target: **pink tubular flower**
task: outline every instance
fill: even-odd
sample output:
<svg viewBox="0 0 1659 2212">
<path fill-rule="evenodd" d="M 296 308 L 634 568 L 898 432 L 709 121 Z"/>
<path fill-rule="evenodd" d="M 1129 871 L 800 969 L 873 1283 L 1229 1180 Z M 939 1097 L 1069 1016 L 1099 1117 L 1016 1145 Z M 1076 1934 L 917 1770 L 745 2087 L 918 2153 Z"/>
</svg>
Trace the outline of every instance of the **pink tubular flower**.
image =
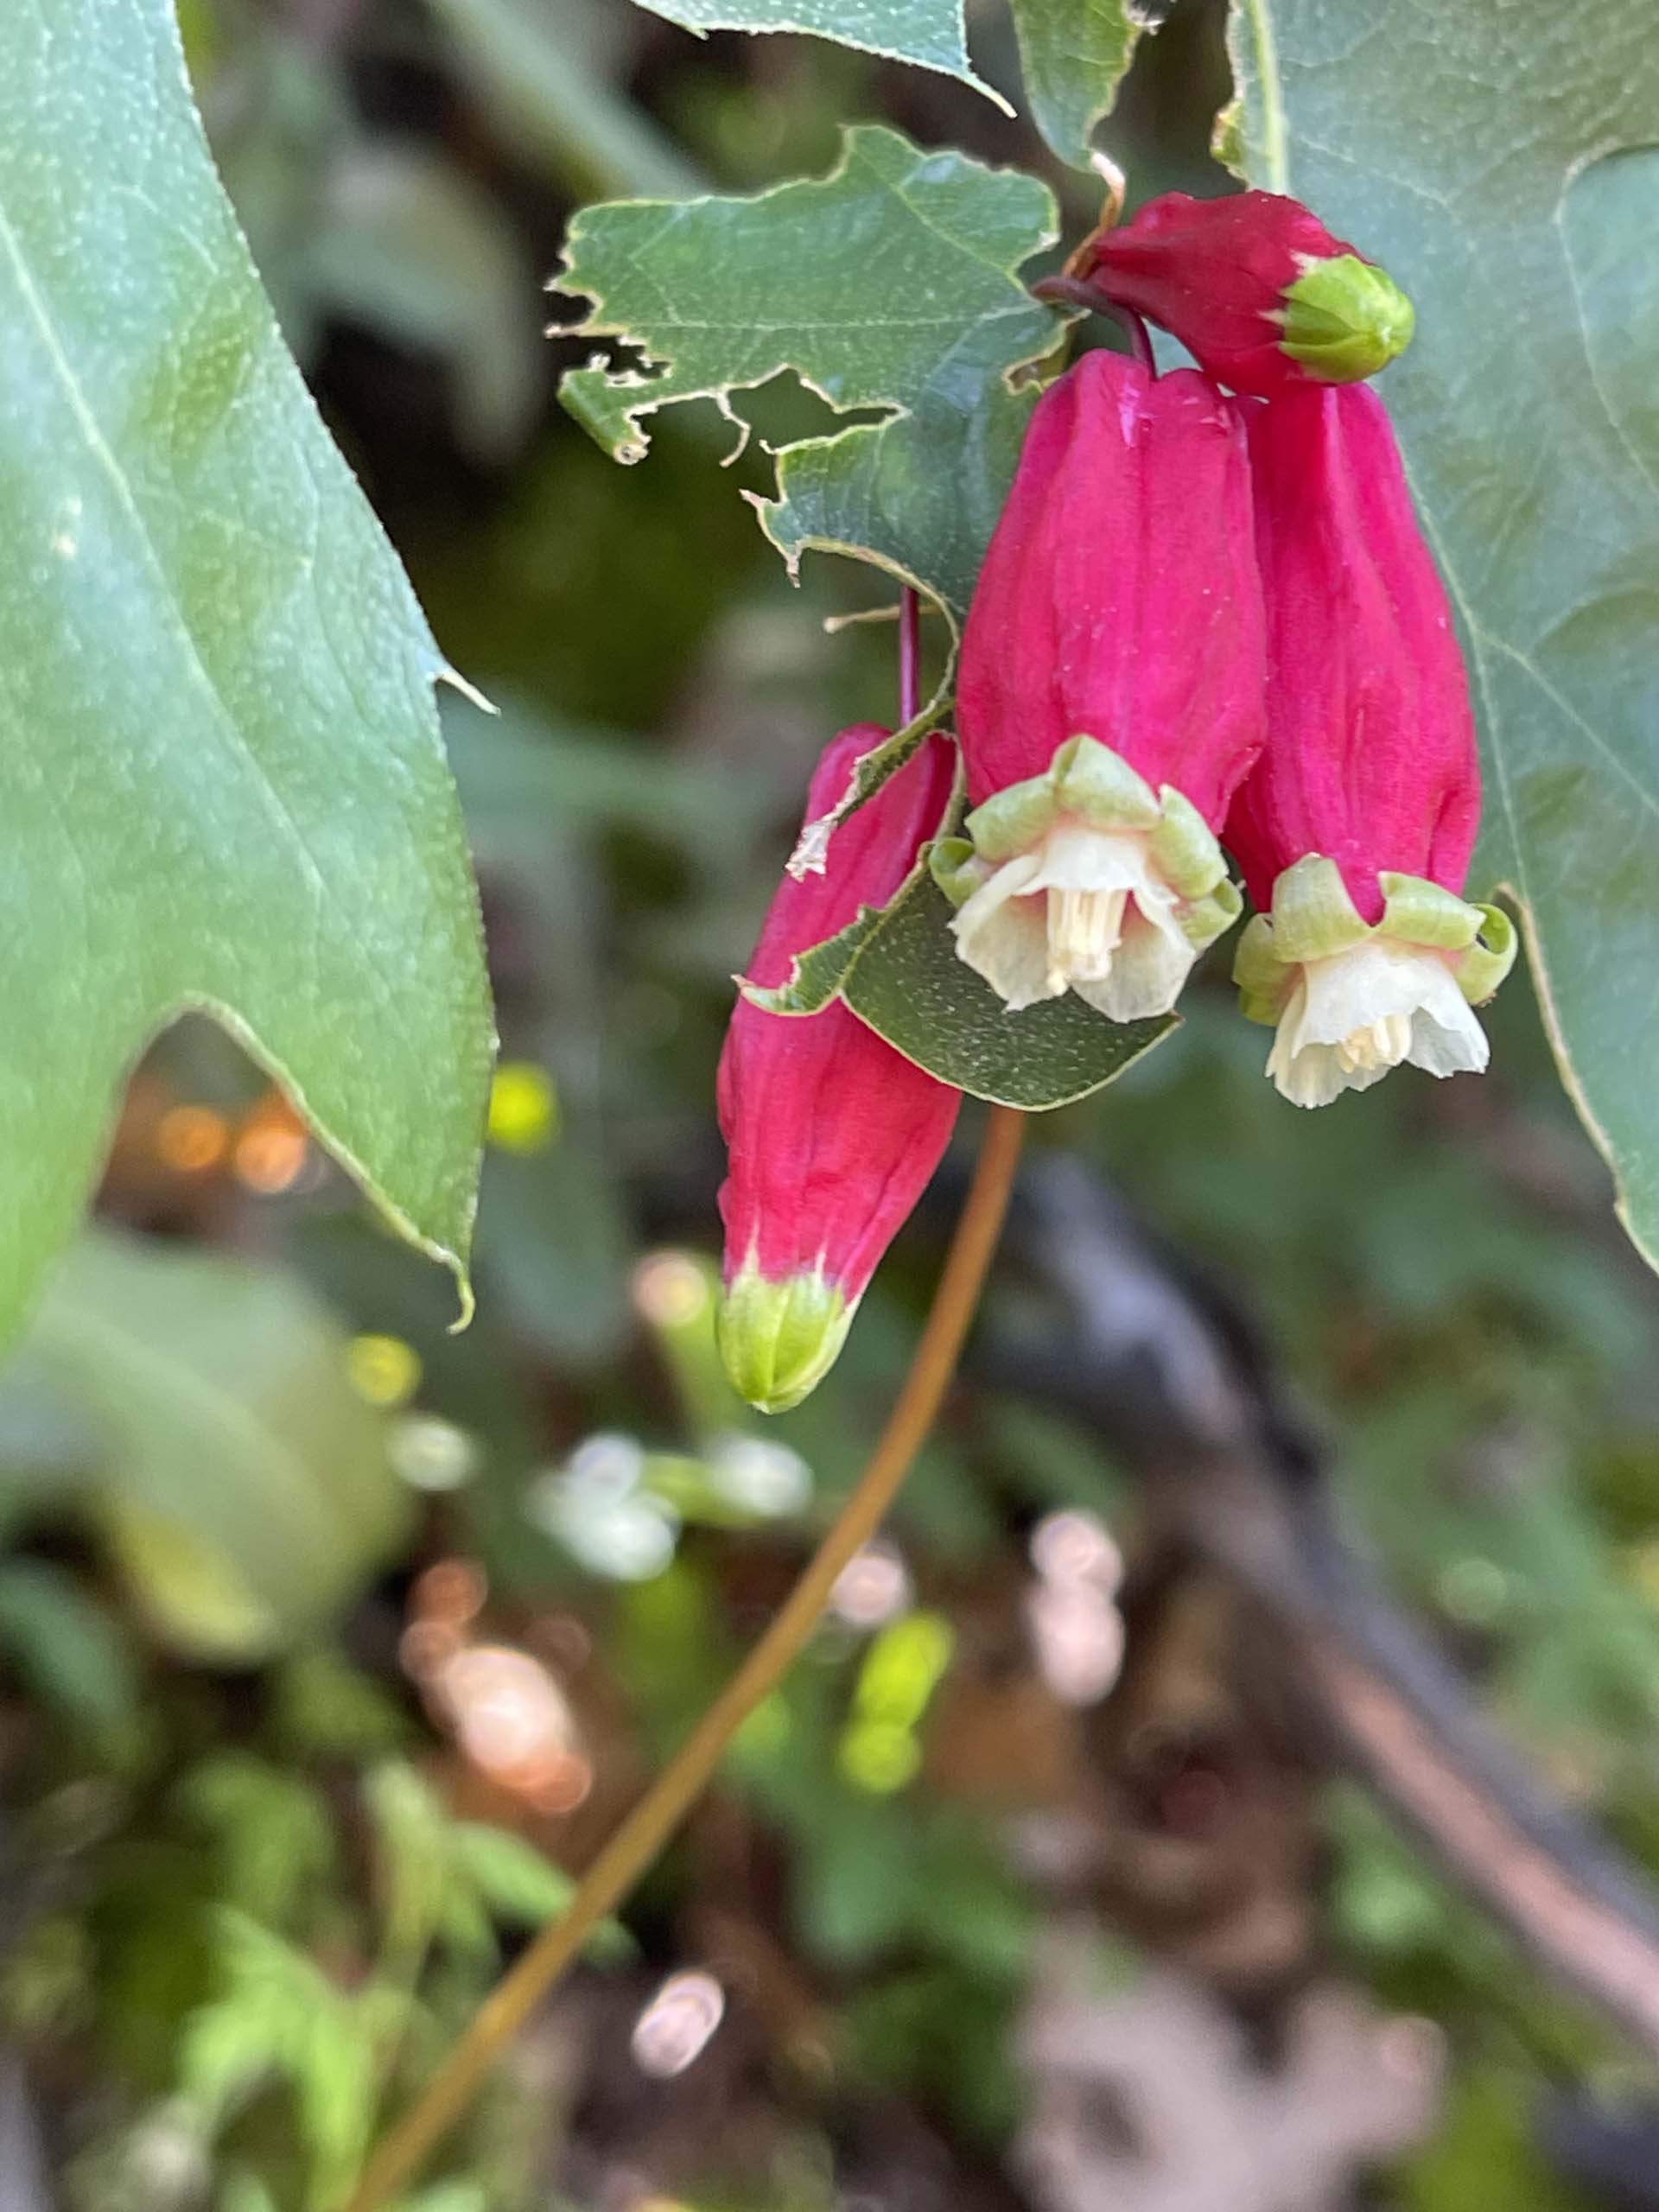
<svg viewBox="0 0 1659 2212">
<path fill-rule="evenodd" d="M 958 953 L 1015 1009 L 1071 989 L 1109 1019 L 1129 1021 L 1169 1010 L 1195 958 L 1242 911 L 1216 836 L 1232 793 L 1265 740 L 1265 645 L 1241 407 L 1192 370 L 1160 378 L 1120 355 L 1094 352 L 1057 380 L 1034 411 L 1007 504 L 993 537 L 964 631 L 957 693 L 958 723 L 973 806 L 963 840 L 934 849 L 938 880 L 960 909 L 954 921 Z"/>
<path fill-rule="evenodd" d="M 1252 191 L 1208 200 L 1174 192 L 1151 201 L 1130 221 L 1091 238 L 1077 264 L 1077 272 L 1120 303 L 1157 323 L 1179 339 L 1205 372 L 1239 392 L 1272 398 L 1301 384 L 1351 382 L 1374 374 L 1405 348 L 1413 334 L 1414 317 L 1410 302 L 1387 275 L 1336 238 L 1301 203 L 1285 196 Z"/>
<path fill-rule="evenodd" d="M 1277 1027 L 1268 1071 L 1287 1098 L 1309 1107 L 1371 1084 L 1403 1060 L 1440 1076 L 1485 1067 L 1488 1041 L 1471 1009 L 1494 992 L 1515 957 L 1514 930 L 1500 909 L 1466 904 L 1460 896 L 1479 822 L 1479 761 L 1465 669 L 1441 581 L 1421 533 L 1385 407 L 1375 393 L 1358 386 L 1296 392 L 1251 411 L 1249 432 L 1269 640 L 1269 739 L 1265 753 L 1236 797 L 1225 833 L 1259 911 L 1241 938 L 1235 971 L 1248 1015 Z"/>
<path fill-rule="evenodd" d="M 948 1146 L 961 1094 L 906 1058 L 837 1001 L 804 1015 L 771 1012 L 746 994 L 786 984 L 795 955 L 845 929 L 865 905 L 883 905 L 897 893 L 950 804 L 954 748 L 937 734 L 834 834 L 824 874 L 782 881 L 769 911 L 728 1030 L 718 1075 L 719 1121 L 728 1151 L 728 1175 L 719 1198 L 726 1231 L 726 1289 L 721 1319 L 721 1351 L 735 1388 L 766 1412 L 786 1411 L 814 1389 L 836 1358 L 859 1300 L 891 1238 L 910 1213 Z M 845 730 L 825 749 L 810 789 L 805 820 L 821 819 L 844 797 L 856 761 L 888 734 L 868 725 Z"/>
</svg>

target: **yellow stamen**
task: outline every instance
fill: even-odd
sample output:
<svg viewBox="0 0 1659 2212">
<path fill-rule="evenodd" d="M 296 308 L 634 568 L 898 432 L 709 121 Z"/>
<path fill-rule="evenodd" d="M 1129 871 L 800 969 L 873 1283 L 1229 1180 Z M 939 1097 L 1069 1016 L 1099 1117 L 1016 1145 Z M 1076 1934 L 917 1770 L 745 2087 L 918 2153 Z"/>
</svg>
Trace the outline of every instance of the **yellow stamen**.
<svg viewBox="0 0 1659 2212">
<path fill-rule="evenodd" d="M 1396 1013 L 1383 1016 L 1351 1033 L 1335 1047 L 1338 1065 L 1346 1074 L 1397 1066 L 1406 1057 L 1411 1043 L 1411 1018 L 1404 1013 Z"/>
</svg>

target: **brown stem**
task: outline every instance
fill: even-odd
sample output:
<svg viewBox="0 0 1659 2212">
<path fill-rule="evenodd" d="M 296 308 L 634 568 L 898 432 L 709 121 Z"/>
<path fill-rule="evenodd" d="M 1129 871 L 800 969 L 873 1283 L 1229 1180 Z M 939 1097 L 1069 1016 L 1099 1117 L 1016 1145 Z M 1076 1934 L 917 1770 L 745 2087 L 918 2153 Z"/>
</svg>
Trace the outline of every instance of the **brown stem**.
<svg viewBox="0 0 1659 2212">
<path fill-rule="evenodd" d="M 1014 1109 L 991 1108 L 974 1178 L 916 1353 L 888 1421 L 852 1494 L 772 1622 L 676 1756 L 592 1862 L 563 1916 L 538 1936 L 495 1988 L 411 2107 L 392 2127 L 371 2158 L 346 2212 L 375 2212 L 416 2179 L 429 2155 L 467 2107 L 488 2069 L 575 1958 L 596 1924 L 617 1907 L 648 1869 L 709 1783 L 738 1729 L 777 1684 L 808 1640 L 842 1572 L 880 1527 L 935 1418 L 974 1315 L 1005 1214 L 1023 1137 L 1024 1116 Z"/>
<path fill-rule="evenodd" d="M 1155 360 L 1147 323 L 1138 313 L 1116 302 L 1092 282 L 1063 274 L 1040 279 L 1030 287 L 1033 296 L 1046 302 L 1077 306 L 1115 321 L 1128 337 L 1131 354 L 1141 365 L 1150 372 L 1155 371 Z"/>
</svg>

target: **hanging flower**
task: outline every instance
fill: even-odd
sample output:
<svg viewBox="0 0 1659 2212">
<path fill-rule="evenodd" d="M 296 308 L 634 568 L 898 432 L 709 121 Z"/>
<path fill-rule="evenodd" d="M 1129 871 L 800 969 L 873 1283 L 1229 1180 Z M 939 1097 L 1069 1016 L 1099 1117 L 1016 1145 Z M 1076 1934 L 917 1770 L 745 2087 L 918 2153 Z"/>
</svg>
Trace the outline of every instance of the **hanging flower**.
<svg viewBox="0 0 1659 2212">
<path fill-rule="evenodd" d="M 957 693 L 958 722 L 973 809 L 962 839 L 936 847 L 936 874 L 955 902 L 957 951 L 1014 1010 L 1071 989 L 1109 1018 L 1126 1021 L 1167 1012 L 1196 957 L 1242 911 L 1216 836 L 1232 793 L 1264 740 L 1265 665 L 1259 582 L 1254 557 L 1248 463 L 1239 406 L 1192 370 L 1159 378 L 1123 356 L 1089 353 L 1044 394 L 1028 429 L 1012 493 L 992 540 L 964 631 Z"/>
<path fill-rule="evenodd" d="M 855 922 L 862 906 L 884 905 L 896 893 L 947 810 L 953 777 L 953 747 L 938 734 L 834 833 L 823 874 L 784 879 L 773 899 L 732 1019 L 718 1073 L 718 1106 L 729 1170 L 719 1199 L 726 1231 L 726 1288 L 721 1319 L 721 1346 L 732 1382 L 745 1398 L 766 1412 L 784 1412 L 810 1393 L 837 1357 L 857 1304 L 887 1245 L 916 1203 L 947 1147 L 961 1095 L 907 1059 L 836 1000 L 812 1014 L 777 1014 L 747 995 L 786 984 L 794 956 Z M 874 727 L 845 730 L 824 752 L 810 789 L 805 820 L 820 820 L 845 797 L 857 760 L 888 734 Z"/>
<path fill-rule="evenodd" d="M 1267 1070 L 1287 1098 L 1308 1107 L 1369 1086 L 1404 1060 L 1440 1077 L 1486 1066 L 1488 1042 L 1471 1009 L 1495 991 L 1515 957 L 1514 929 L 1501 910 L 1460 898 L 1480 817 L 1478 754 L 1465 670 L 1441 581 L 1421 533 L 1386 410 L 1375 392 L 1355 386 L 1297 392 L 1250 411 L 1249 432 L 1269 640 L 1269 742 L 1237 796 L 1225 832 L 1259 911 L 1241 938 L 1235 969 L 1247 1015 L 1277 1027 Z"/>
<path fill-rule="evenodd" d="M 1387 274 L 1337 238 L 1300 202 L 1286 196 L 1250 191 L 1207 200 L 1175 192 L 1154 199 L 1129 222 L 1095 235 L 1077 259 L 1075 270 L 1122 305 L 1152 320 L 1179 339 L 1205 372 L 1239 392 L 1272 398 L 1300 385 L 1352 382 L 1375 374 L 1408 345 L 1415 325 L 1412 303 Z"/>
</svg>

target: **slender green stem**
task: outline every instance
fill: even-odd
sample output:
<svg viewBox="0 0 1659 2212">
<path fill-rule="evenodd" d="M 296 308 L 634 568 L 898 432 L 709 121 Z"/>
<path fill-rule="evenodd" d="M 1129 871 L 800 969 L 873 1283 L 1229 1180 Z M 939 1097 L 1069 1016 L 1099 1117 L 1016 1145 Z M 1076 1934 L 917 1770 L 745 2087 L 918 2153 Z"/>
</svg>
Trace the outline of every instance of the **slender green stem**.
<svg viewBox="0 0 1659 2212">
<path fill-rule="evenodd" d="M 466 2108 L 489 2068 L 573 1961 L 597 1923 L 616 1908 L 651 1866 L 703 1790 L 739 1728 L 778 1683 L 810 1637 L 843 1569 L 880 1528 L 936 1417 L 972 1320 L 1006 1211 L 1023 1136 L 1024 1116 L 1014 1109 L 991 1108 L 975 1176 L 913 1362 L 880 1440 L 836 1522 L 770 1625 L 676 1756 L 592 1862 L 563 1917 L 543 1931 L 498 1985 L 410 2110 L 389 2132 L 369 2162 L 346 2212 L 377 2212 L 417 2177 L 430 2154 Z"/>
</svg>

